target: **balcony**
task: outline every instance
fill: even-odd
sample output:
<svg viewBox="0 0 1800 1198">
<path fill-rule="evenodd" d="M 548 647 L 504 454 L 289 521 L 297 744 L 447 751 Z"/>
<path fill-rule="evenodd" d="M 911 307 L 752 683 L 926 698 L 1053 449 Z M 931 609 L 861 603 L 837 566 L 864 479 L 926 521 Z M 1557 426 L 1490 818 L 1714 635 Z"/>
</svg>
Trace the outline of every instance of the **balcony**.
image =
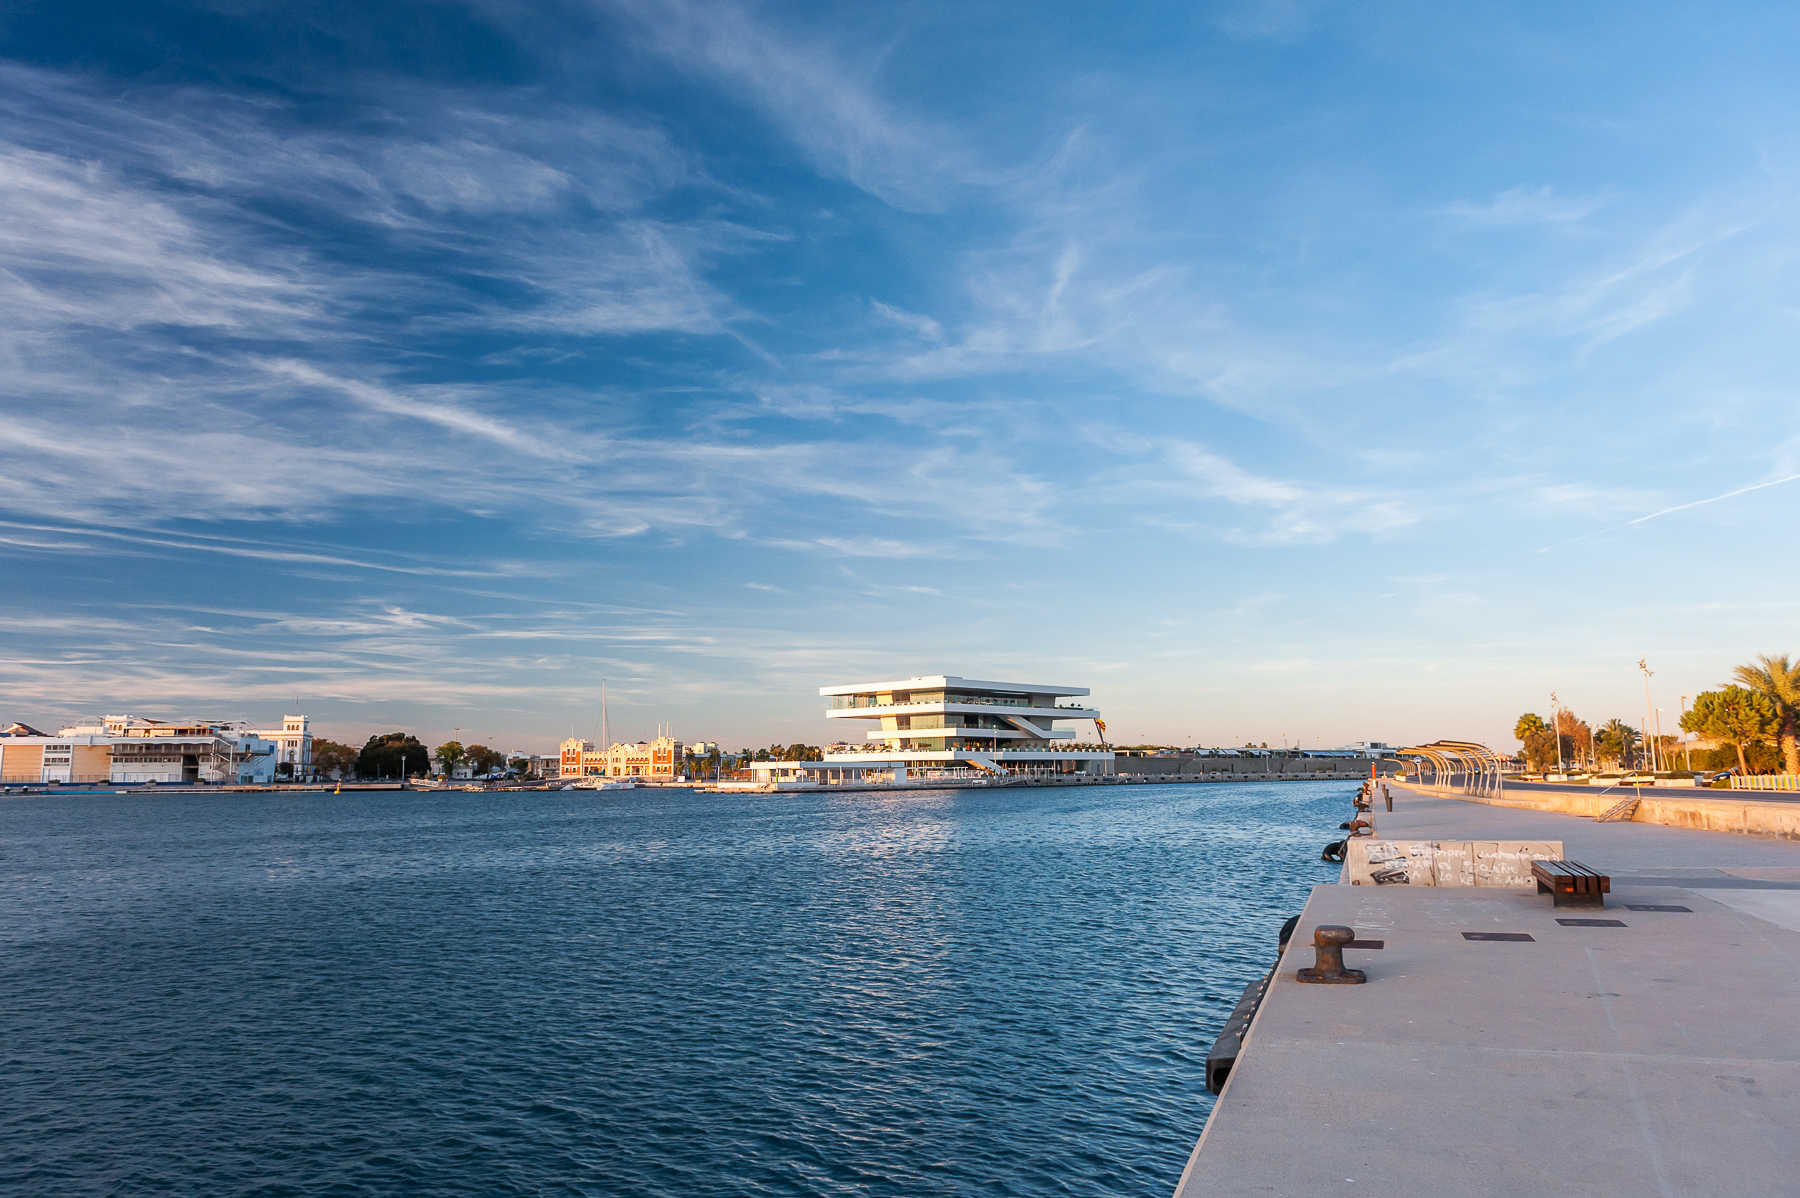
<svg viewBox="0 0 1800 1198">
<path fill-rule="evenodd" d="M 886 730 L 871 730 L 864 735 L 870 741 L 933 739 L 955 738 L 963 740 L 1040 740 L 1044 741 L 1073 739 L 1075 733 L 1071 730 L 1050 730 L 1034 733 L 1012 728 L 934 727 L 915 727 L 908 729 Z"/>
<path fill-rule="evenodd" d="M 931 700 L 930 702 L 892 703 L 833 703 L 823 711 L 828 719 L 849 717 L 855 720 L 868 720 L 874 716 L 906 716 L 912 714 L 966 714 L 977 716 L 983 712 L 1003 711 L 1014 716 L 1041 716 L 1047 720 L 1091 720 L 1101 712 L 1097 707 L 1033 707 L 1032 703 L 970 702 L 963 700 Z"/>
<path fill-rule="evenodd" d="M 945 705 L 960 706 L 1007 707 L 1074 712 L 1093 710 L 1082 706 L 1071 704 L 1037 704 L 1027 699 L 954 692 L 932 692 L 927 696 L 914 696 L 902 702 L 880 702 L 872 695 L 847 695 L 829 696 L 827 706 L 828 711 L 851 709 L 882 709 L 900 707 L 940 707 Z"/>
<path fill-rule="evenodd" d="M 962 748 L 924 749 L 869 746 L 837 745 L 826 747 L 822 754 L 825 760 L 850 760 L 862 762 L 874 762 L 903 760 L 947 761 L 973 752 L 999 760 L 1111 760 L 1115 756 L 1110 749 L 1058 747 L 996 749 L 989 745 L 971 744 Z"/>
</svg>

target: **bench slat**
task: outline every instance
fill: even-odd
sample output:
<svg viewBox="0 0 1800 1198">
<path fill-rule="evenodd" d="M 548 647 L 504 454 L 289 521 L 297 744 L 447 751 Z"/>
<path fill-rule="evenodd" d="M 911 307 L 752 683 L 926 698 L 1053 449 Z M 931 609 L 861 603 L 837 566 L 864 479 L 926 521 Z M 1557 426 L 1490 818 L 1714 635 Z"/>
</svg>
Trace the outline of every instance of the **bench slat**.
<svg viewBox="0 0 1800 1198">
<path fill-rule="evenodd" d="M 1557 899 L 1558 906 L 1563 898 L 1574 900 L 1594 900 L 1597 905 L 1603 905 L 1603 895 L 1610 893 L 1610 877 L 1589 866 L 1573 861 L 1534 860 L 1531 864 L 1531 869 L 1541 888 L 1549 890 Z"/>
</svg>

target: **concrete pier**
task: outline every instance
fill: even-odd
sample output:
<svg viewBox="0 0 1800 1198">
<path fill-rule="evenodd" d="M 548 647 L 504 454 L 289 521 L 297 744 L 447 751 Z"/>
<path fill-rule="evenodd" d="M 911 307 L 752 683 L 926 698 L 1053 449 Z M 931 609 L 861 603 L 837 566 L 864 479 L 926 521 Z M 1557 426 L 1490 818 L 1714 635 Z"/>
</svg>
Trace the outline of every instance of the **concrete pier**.
<svg viewBox="0 0 1800 1198">
<path fill-rule="evenodd" d="M 1394 1194 L 1539 1194 L 1771 1195 L 1800 1189 L 1800 843 L 1482 805 L 1394 788 L 1395 812 L 1375 808 L 1376 835 L 1388 840 L 1562 840 L 1566 855 L 1612 875 L 1606 909 L 1556 908 L 1532 889 L 1325 885 L 1315 888 L 1223 1093 L 1178 1185 L 1178 1198 L 1220 1194 L 1311 1195 L 1355 1189 Z M 1293 973 L 1312 961 L 1312 930 L 1322 924 L 1347 924 L 1381 950 L 1345 950 L 1347 965 L 1368 972 L 1365 986 L 1301 985 Z M 1463 933 L 1524 933 L 1529 941 L 1470 940 Z M 1624 926 L 1586 926 L 1558 921 L 1599 918 Z"/>
</svg>

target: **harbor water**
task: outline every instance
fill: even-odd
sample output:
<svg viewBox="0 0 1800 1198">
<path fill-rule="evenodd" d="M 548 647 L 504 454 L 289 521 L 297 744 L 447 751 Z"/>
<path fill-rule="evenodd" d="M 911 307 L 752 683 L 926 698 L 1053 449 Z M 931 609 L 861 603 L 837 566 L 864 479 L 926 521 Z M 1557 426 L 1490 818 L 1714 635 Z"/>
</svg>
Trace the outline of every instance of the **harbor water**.
<svg viewBox="0 0 1800 1198">
<path fill-rule="evenodd" d="M 1247 980 L 1270 965 L 1280 922 L 1338 870 L 1318 857 L 1350 806 L 1351 782 L 726 797 L 682 791 L 17 798 L 0 805 L 0 1192 L 22 1194 L 1167 1195 L 1211 1109 L 1202 1071 L 1208 1045 Z"/>
</svg>

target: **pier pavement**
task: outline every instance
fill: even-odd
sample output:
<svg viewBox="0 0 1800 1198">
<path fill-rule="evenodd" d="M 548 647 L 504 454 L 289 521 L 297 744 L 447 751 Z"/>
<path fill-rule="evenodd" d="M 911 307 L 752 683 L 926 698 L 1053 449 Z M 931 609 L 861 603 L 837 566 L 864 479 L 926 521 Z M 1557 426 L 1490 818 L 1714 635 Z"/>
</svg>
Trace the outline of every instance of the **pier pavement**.
<svg viewBox="0 0 1800 1198">
<path fill-rule="evenodd" d="M 1800 1189 L 1800 843 L 1487 806 L 1394 788 L 1395 812 L 1375 811 L 1376 835 L 1385 839 L 1561 839 L 1567 855 L 1613 875 L 1606 910 L 1561 908 L 1529 889 L 1317 886 L 1221 1096 L 1178 1186 L 1177 1195 L 1308 1195 L 1356 1190 L 1387 1194 L 1773 1195 Z M 1346 950 L 1347 964 L 1369 973 L 1366 986 L 1301 985 L 1293 972 L 1312 961 L 1312 930 L 1322 923 L 1347 924 L 1381 950 Z M 1530 942 L 1469 941 L 1463 932 L 1525 932 Z M 1623 926 L 1566 926 L 1558 918 L 1607 918 Z"/>
</svg>

